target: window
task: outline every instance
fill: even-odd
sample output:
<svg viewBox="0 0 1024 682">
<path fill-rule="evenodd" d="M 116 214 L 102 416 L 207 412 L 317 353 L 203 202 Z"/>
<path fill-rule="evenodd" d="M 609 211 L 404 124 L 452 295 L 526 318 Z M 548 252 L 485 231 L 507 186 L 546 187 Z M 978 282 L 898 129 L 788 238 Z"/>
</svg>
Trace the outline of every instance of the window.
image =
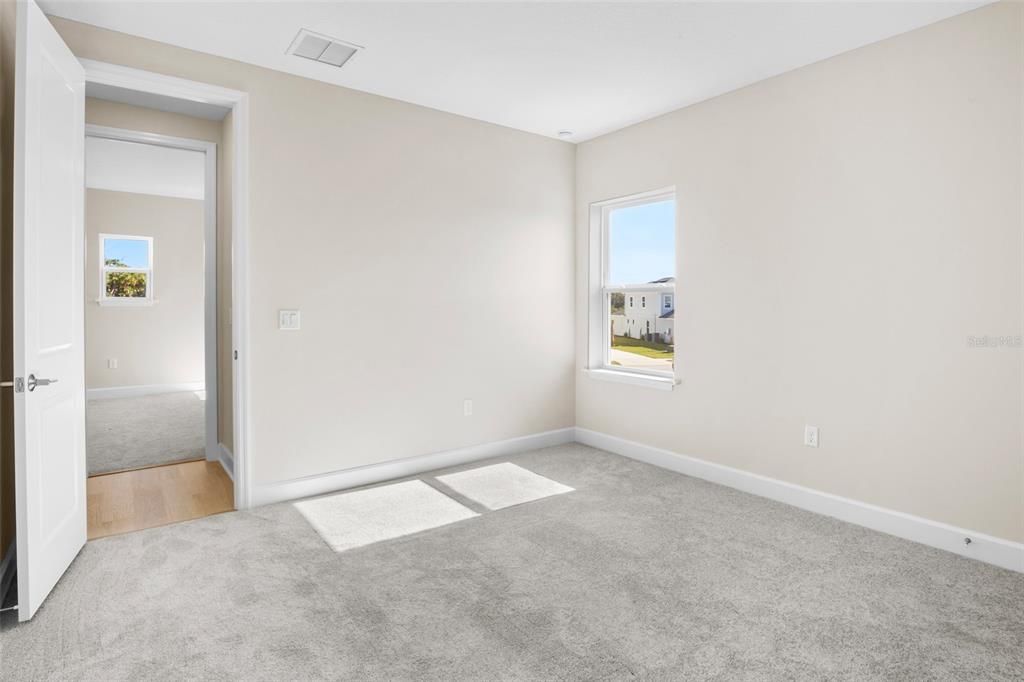
<svg viewBox="0 0 1024 682">
<path fill-rule="evenodd" d="M 104 304 L 151 304 L 153 300 L 153 241 L 151 237 L 101 234 L 99 247 L 100 261 L 100 292 L 99 303 Z"/>
<path fill-rule="evenodd" d="M 672 337 L 676 250 L 676 224 L 674 191 L 667 190 L 594 204 L 591 208 L 591 289 L 590 368 L 602 375 L 615 374 L 638 377 L 638 382 L 672 386 L 675 369 Z M 647 309 L 646 301 L 649 296 L 662 305 Z M 634 308 L 634 296 L 639 297 L 640 309 Z"/>
</svg>

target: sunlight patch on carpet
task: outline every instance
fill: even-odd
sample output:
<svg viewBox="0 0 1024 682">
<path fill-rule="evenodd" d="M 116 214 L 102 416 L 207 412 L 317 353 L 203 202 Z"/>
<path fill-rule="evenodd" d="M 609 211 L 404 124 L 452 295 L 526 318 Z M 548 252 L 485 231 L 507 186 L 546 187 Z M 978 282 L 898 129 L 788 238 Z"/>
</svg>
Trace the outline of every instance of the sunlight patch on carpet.
<svg viewBox="0 0 1024 682">
<path fill-rule="evenodd" d="M 338 552 L 416 533 L 478 516 L 478 514 L 418 479 L 399 483 L 312 499 L 294 503 L 294 507 L 300 512 L 331 548 Z"/>
<path fill-rule="evenodd" d="M 436 477 L 438 480 L 457 492 L 491 510 L 496 510 L 555 495 L 574 491 L 574 489 L 511 463 L 506 462 Z"/>
</svg>

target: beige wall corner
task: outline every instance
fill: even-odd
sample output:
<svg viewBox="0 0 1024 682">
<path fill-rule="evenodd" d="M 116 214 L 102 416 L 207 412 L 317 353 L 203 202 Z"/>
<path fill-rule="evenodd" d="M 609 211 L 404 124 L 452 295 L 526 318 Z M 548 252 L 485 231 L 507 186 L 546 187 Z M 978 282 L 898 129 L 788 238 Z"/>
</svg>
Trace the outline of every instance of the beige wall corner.
<svg viewBox="0 0 1024 682">
<path fill-rule="evenodd" d="M 567 427 L 573 425 L 573 182 L 575 150 L 570 144 L 380 97 L 55 18 L 51 20 L 76 55 L 246 91 L 250 97 L 249 233 L 250 399 L 250 447 L 247 453 L 255 484 L 271 483 Z M 276 329 L 278 309 L 301 309 L 302 330 L 286 333 Z M 463 417 L 462 404 L 468 397 L 476 402 L 473 418 Z"/>
<path fill-rule="evenodd" d="M 1024 455 L 1022 449 L 1022 347 L 976 347 L 971 337 L 1020 337 L 1022 330 L 1022 59 L 1021 4 L 999 3 L 806 67 L 580 145 L 577 164 L 578 310 L 586 305 L 586 206 L 595 201 L 670 185 L 677 187 L 679 229 L 675 357 L 683 384 L 668 394 L 577 377 L 577 426 L 1014 541 L 1024 540 Z M 804 424 L 820 427 L 821 448 L 802 446 Z M 577 321 L 578 361 L 586 362 L 586 322 Z"/>
<path fill-rule="evenodd" d="M 218 391 L 218 441 L 233 452 L 233 377 L 232 276 L 232 242 L 231 238 L 233 195 L 233 183 L 232 179 L 234 151 L 233 124 L 233 113 L 229 113 L 221 123 L 221 143 L 218 148 L 218 216 L 217 233 L 218 263 L 217 267 Z"/>
</svg>

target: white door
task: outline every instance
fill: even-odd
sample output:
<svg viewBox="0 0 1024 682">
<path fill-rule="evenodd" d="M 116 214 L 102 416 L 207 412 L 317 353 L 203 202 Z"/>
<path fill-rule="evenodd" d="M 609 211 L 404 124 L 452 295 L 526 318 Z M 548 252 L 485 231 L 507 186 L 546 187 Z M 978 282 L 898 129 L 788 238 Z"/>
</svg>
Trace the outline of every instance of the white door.
<svg viewBox="0 0 1024 682">
<path fill-rule="evenodd" d="M 86 500 L 83 327 L 84 159 L 84 70 L 33 1 L 17 3 L 14 169 L 14 301 L 15 459 L 19 620 L 31 618 L 86 542 Z"/>
</svg>

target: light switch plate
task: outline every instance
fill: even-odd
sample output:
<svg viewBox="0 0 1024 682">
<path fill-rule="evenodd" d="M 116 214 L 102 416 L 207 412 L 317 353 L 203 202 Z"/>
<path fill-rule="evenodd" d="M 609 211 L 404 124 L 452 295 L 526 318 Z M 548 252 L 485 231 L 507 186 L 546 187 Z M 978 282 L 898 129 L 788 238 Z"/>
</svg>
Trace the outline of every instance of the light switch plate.
<svg viewBox="0 0 1024 682">
<path fill-rule="evenodd" d="M 296 310 L 279 310 L 279 330 L 300 330 L 300 311 Z"/>
</svg>

